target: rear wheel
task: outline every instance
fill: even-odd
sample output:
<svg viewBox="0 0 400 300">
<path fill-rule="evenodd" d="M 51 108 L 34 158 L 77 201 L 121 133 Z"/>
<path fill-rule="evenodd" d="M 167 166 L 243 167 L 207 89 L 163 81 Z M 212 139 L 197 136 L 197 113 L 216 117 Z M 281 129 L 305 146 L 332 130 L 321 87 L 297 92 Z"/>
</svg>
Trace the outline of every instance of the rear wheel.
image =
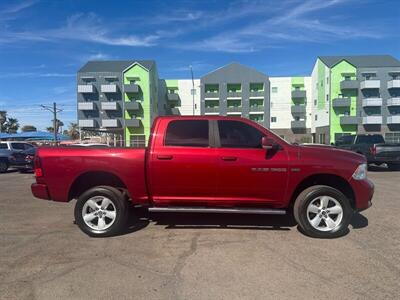
<svg viewBox="0 0 400 300">
<path fill-rule="evenodd" d="M 7 171 L 9 166 L 8 162 L 1 160 L 0 161 L 0 173 L 3 173 Z"/>
<path fill-rule="evenodd" d="M 97 237 L 102 237 L 115 235 L 121 232 L 126 223 L 128 208 L 128 204 L 120 191 L 112 187 L 104 186 L 100 186 L 89 189 L 78 198 L 74 211 L 76 223 L 80 228 L 84 232 L 90 236 Z"/>
<path fill-rule="evenodd" d="M 306 235 L 319 238 L 334 238 L 344 235 L 348 230 L 348 226 L 350 222 L 353 212 L 348 199 L 338 190 L 327 186 L 319 185 L 310 187 L 303 191 L 296 199 L 294 207 L 294 216 L 300 227 Z"/>
</svg>

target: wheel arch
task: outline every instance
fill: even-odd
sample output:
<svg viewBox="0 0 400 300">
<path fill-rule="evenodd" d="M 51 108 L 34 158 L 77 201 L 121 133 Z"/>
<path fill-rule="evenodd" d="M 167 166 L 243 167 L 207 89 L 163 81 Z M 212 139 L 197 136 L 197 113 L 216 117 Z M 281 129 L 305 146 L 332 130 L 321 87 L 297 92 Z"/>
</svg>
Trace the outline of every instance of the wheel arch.
<svg viewBox="0 0 400 300">
<path fill-rule="evenodd" d="M 81 174 L 75 178 L 69 189 L 68 196 L 68 201 L 79 197 L 83 193 L 89 189 L 96 186 L 110 186 L 118 189 L 128 193 L 127 185 L 124 182 L 119 176 L 111 172 L 107 171 L 97 170 L 99 171 L 89 171 Z"/>
<path fill-rule="evenodd" d="M 343 193 L 350 201 L 350 204 L 353 209 L 355 209 L 355 194 L 351 186 L 346 179 L 338 175 L 332 174 L 327 174 L 323 173 L 321 174 L 314 174 L 307 177 L 300 182 L 296 187 L 291 196 L 290 201 L 290 207 L 293 208 L 295 200 L 296 200 L 299 194 L 307 188 L 316 185 L 325 185 L 336 189 Z"/>
</svg>

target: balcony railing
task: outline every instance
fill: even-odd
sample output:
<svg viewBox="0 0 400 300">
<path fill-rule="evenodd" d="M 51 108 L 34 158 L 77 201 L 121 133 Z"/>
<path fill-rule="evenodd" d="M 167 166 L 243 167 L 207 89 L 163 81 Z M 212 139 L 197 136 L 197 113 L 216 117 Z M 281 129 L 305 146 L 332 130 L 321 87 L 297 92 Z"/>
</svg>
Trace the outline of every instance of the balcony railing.
<svg viewBox="0 0 400 300">
<path fill-rule="evenodd" d="M 242 92 L 227 92 L 227 98 L 241 98 L 242 96 Z"/>
<path fill-rule="evenodd" d="M 393 116 L 388 116 L 387 119 L 387 124 L 400 124 L 400 115 L 397 115 Z"/>
<path fill-rule="evenodd" d="M 129 83 L 131 84 L 125 84 L 124 87 L 124 92 L 127 93 L 138 93 L 139 91 L 139 87 L 138 85 L 134 83 Z"/>
<path fill-rule="evenodd" d="M 103 119 L 102 122 L 102 127 L 107 128 L 114 128 L 119 127 L 119 124 L 118 119 Z"/>
<path fill-rule="evenodd" d="M 227 112 L 242 112 L 242 107 L 238 106 L 234 107 L 236 106 L 228 106 L 227 108 Z"/>
<path fill-rule="evenodd" d="M 394 98 L 389 98 L 387 101 L 387 106 L 400 106 L 400 97 L 392 97 Z"/>
<path fill-rule="evenodd" d="M 220 108 L 218 107 L 205 107 L 205 112 L 219 112 L 220 110 Z"/>
<path fill-rule="evenodd" d="M 334 98 L 332 104 L 332 105 L 334 108 L 349 107 L 351 106 L 351 99 L 347 97 L 343 97 L 341 98 Z"/>
<path fill-rule="evenodd" d="M 362 100 L 362 105 L 363 107 L 367 107 L 382 106 L 382 98 L 366 98 Z"/>
<path fill-rule="evenodd" d="M 206 98 L 219 99 L 219 92 L 205 92 L 204 97 Z"/>
<path fill-rule="evenodd" d="M 382 124 L 382 116 L 365 116 L 367 117 L 363 117 L 362 121 L 364 125 L 365 124 Z"/>
<path fill-rule="evenodd" d="M 296 121 L 291 121 L 291 128 L 298 129 L 305 129 L 306 127 L 306 121 L 304 120 L 300 120 Z"/>
<path fill-rule="evenodd" d="M 264 106 L 260 106 L 262 105 L 258 106 L 250 106 L 249 109 L 250 112 L 264 112 Z"/>
<path fill-rule="evenodd" d="M 292 99 L 302 99 L 306 98 L 306 91 L 304 90 L 293 90 L 291 93 Z"/>
<path fill-rule="evenodd" d="M 104 85 L 101 85 L 101 92 L 106 93 L 116 93 L 117 91 L 117 85 L 115 84 L 108 84 Z"/>
<path fill-rule="evenodd" d="M 141 123 L 141 120 L 137 119 L 126 119 L 125 122 L 126 127 L 128 127 L 135 128 L 140 127 Z"/>
<path fill-rule="evenodd" d="M 380 80 L 363 80 L 365 81 L 361 81 L 360 85 L 360 89 L 379 89 L 380 87 Z"/>
<path fill-rule="evenodd" d="M 358 89 L 359 85 L 359 82 L 356 80 L 344 80 L 340 82 L 340 86 L 341 90 L 356 89 Z"/>
<path fill-rule="evenodd" d="M 388 89 L 396 88 L 400 88 L 400 79 L 395 79 L 388 81 L 387 85 L 388 87 Z"/>
<path fill-rule="evenodd" d="M 92 102 L 78 102 L 78 110 L 85 111 L 89 111 L 94 110 L 94 103 Z"/>
<path fill-rule="evenodd" d="M 117 102 L 101 102 L 101 109 L 104 110 L 116 110 L 118 109 Z"/>
<path fill-rule="evenodd" d="M 359 122 L 359 118 L 355 116 L 341 116 L 340 119 L 340 124 L 343 125 L 357 125 Z"/>
<path fill-rule="evenodd" d="M 92 93 L 94 92 L 94 88 L 93 84 L 85 84 L 83 85 L 78 85 L 78 93 Z"/>
<path fill-rule="evenodd" d="M 292 105 L 291 108 L 291 113 L 293 114 L 300 115 L 304 115 L 306 112 L 306 106 L 304 105 Z"/>
<path fill-rule="evenodd" d="M 80 120 L 79 119 L 78 124 L 80 128 L 93 128 L 95 127 L 95 123 L 94 120 L 93 120 L 87 119 L 89 120 Z"/>
<path fill-rule="evenodd" d="M 264 98 L 264 91 L 250 91 L 250 98 L 256 97 L 258 98 L 262 98 L 260 97 Z"/>
<path fill-rule="evenodd" d="M 168 93 L 167 95 L 167 99 L 170 101 L 178 101 L 179 99 L 179 95 L 176 93 Z"/>
<path fill-rule="evenodd" d="M 137 102 L 134 101 L 130 102 L 126 102 L 124 103 L 126 111 L 127 110 L 132 110 L 130 111 L 139 110 L 140 106 L 141 105 Z"/>
</svg>

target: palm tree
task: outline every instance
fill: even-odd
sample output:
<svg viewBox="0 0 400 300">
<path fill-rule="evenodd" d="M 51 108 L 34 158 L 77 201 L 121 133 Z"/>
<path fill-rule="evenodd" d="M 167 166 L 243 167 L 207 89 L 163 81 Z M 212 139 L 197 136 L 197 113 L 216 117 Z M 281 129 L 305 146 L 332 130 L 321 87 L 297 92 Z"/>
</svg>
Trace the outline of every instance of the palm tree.
<svg viewBox="0 0 400 300">
<path fill-rule="evenodd" d="M 0 132 L 1 132 L 5 131 L 5 127 L 4 124 L 6 123 L 7 117 L 7 112 L 5 111 L 0 111 Z"/>
<path fill-rule="evenodd" d="M 31 125 L 24 125 L 21 129 L 22 132 L 33 132 L 37 131 L 37 128 L 35 126 Z"/>
<path fill-rule="evenodd" d="M 18 120 L 15 118 L 8 118 L 6 125 L 7 127 L 7 132 L 10 133 L 16 133 L 18 130 L 20 126 Z"/>
<path fill-rule="evenodd" d="M 79 138 L 79 128 L 77 123 L 70 123 L 69 127 L 68 128 L 68 135 L 71 139 L 75 140 Z"/>
</svg>

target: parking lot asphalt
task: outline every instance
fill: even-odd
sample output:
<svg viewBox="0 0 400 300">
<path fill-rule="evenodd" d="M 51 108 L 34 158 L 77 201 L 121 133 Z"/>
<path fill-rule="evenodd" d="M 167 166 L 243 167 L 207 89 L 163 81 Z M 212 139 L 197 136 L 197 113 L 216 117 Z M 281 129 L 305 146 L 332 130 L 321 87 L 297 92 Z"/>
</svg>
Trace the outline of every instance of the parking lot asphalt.
<svg viewBox="0 0 400 300">
<path fill-rule="evenodd" d="M 376 189 L 373 205 L 369 210 L 354 216 L 349 233 L 343 237 L 331 240 L 312 239 L 302 235 L 288 218 L 275 216 L 181 215 L 158 215 L 144 216 L 138 225 L 130 224 L 125 234 L 110 238 L 91 238 L 82 233 L 74 223 L 73 213 L 74 203 L 58 203 L 36 199 L 30 194 L 30 183 L 34 180 L 32 174 L 7 173 L 0 176 L 0 299 L 223 299 L 301 299 L 306 298 L 343 299 L 398 299 L 400 291 L 400 172 L 389 172 L 377 168 L 368 174 L 376 185 Z"/>
</svg>

